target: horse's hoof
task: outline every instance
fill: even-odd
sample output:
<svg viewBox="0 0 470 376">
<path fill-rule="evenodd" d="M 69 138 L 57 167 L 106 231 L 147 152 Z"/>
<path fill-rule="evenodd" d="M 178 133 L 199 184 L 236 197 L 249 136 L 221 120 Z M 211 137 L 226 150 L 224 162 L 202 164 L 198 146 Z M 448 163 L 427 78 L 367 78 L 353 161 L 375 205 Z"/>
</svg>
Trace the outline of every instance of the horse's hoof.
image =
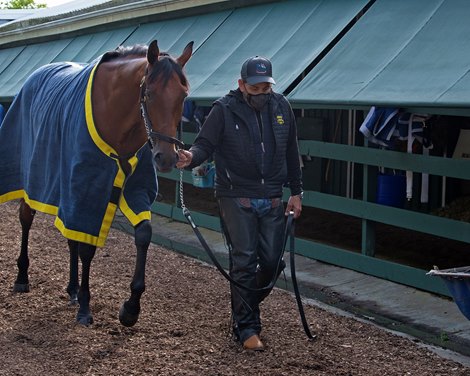
<svg viewBox="0 0 470 376">
<path fill-rule="evenodd" d="M 77 295 L 73 296 L 70 296 L 69 301 L 69 306 L 75 306 L 79 304 L 78 297 Z"/>
<path fill-rule="evenodd" d="M 77 315 L 76 319 L 79 324 L 86 326 L 93 324 L 93 319 L 92 315 L 88 314 L 85 314 L 77 313 Z"/>
<path fill-rule="evenodd" d="M 30 288 L 29 283 L 14 283 L 13 292 L 18 293 L 25 293 L 30 292 Z"/>
<path fill-rule="evenodd" d="M 138 320 L 139 314 L 131 314 L 126 308 L 124 303 L 121 307 L 119 313 L 119 318 L 120 322 L 123 326 L 130 327 L 134 326 L 136 324 Z"/>
</svg>

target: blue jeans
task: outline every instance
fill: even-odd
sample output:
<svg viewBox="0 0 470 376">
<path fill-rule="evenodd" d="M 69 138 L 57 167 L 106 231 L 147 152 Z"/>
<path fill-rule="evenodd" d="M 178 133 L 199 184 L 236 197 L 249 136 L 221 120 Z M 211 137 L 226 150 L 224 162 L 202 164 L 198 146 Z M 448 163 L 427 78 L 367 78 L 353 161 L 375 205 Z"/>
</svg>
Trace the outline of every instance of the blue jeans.
<svg viewBox="0 0 470 376">
<path fill-rule="evenodd" d="M 230 267 L 230 274 L 233 279 L 245 286 L 252 288 L 261 288 L 267 286 L 273 279 L 277 277 L 285 266 L 284 262 L 280 259 L 283 248 L 284 229 L 285 225 L 284 207 L 280 198 L 267 199 L 229 198 L 223 197 L 218 200 L 224 233 L 229 245 Z M 231 285 L 231 297 L 233 318 L 238 328 L 239 339 L 242 343 L 253 334 L 260 334 L 261 326 L 259 306 L 260 302 L 270 293 L 271 289 L 260 292 L 248 291 Z"/>
<path fill-rule="evenodd" d="M 270 212 L 272 208 L 272 200 L 270 199 L 250 199 L 251 208 L 256 214 L 259 218 L 264 216 Z"/>
</svg>

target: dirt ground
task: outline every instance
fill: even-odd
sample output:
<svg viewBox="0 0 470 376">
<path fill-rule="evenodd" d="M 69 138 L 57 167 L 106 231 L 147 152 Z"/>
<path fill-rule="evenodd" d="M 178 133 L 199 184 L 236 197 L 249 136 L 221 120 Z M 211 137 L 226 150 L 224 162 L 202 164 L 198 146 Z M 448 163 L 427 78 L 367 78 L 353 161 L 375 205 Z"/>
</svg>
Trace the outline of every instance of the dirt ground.
<svg viewBox="0 0 470 376">
<path fill-rule="evenodd" d="M 52 217 L 37 213 L 30 238 L 30 274 L 31 292 L 26 294 L 12 294 L 12 286 L 16 276 L 16 259 L 19 251 L 20 227 L 17 218 L 18 202 L 0 205 L 0 346 L 1 356 L 0 375 L 127 375 L 381 375 L 470 375 L 470 369 L 439 356 L 419 343 L 349 317 L 340 316 L 311 305 L 305 305 L 305 312 L 311 328 L 318 336 L 317 341 L 309 342 L 302 330 L 294 297 L 289 293 L 276 288 L 261 306 L 264 327 L 262 338 L 267 347 L 266 351 L 257 353 L 246 352 L 231 338 L 228 284 L 215 268 L 151 244 L 147 266 L 147 288 L 143 297 L 141 318 L 134 328 L 120 326 L 118 315 L 119 306 L 129 296 L 129 285 L 134 267 L 135 252 L 132 237 L 113 229 L 104 248 L 99 249 L 93 263 L 91 277 L 92 307 L 95 323 L 87 328 L 75 323 L 76 307 L 70 307 L 65 289 L 68 279 L 68 258 L 66 241 L 54 227 Z"/>
</svg>

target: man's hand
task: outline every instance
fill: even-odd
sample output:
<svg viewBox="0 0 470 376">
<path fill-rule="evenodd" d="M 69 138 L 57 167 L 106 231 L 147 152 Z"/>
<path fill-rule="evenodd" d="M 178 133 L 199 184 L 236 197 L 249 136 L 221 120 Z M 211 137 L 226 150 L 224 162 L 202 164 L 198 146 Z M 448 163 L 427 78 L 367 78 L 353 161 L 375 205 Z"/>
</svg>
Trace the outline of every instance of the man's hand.
<svg viewBox="0 0 470 376">
<path fill-rule="evenodd" d="M 192 153 L 186 150 L 180 149 L 178 151 L 178 162 L 176 163 L 176 167 L 180 169 L 187 167 L 191 163 L 192 159 Z"/>
<path fill-rule="evenodd" d="M 300 195 L 296 195 L 294 196 L 290 196 L 287 205 L 285 213 L 286 216 L 288 216 L 290 211 L 294 211 L 294 219 L 298 218 L 300 216 L 302 209 L 302 203 Z"/>
</svg>

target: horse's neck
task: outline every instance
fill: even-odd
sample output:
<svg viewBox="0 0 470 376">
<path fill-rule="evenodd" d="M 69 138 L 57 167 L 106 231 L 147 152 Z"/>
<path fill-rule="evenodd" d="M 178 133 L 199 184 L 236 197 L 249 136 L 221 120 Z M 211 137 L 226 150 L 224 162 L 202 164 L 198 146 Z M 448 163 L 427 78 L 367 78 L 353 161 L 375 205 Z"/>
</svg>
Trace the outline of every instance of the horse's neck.
<svg viewBox="0 0 470 376">
<path fill-rule="evenodd" d="M 144 74 L 146 63 L 146 58 L 111 61 L 103 63 L 99 66 L 94 79 L 92 96 L 93 110 L 95 125 L 102 138 L 121 155 L 126 155 L 134 153 L 146 142 L 147 138 L 144 125 L 141 117 L 139 104 L 140 94 L 140 82 Z"/>
</svg>

